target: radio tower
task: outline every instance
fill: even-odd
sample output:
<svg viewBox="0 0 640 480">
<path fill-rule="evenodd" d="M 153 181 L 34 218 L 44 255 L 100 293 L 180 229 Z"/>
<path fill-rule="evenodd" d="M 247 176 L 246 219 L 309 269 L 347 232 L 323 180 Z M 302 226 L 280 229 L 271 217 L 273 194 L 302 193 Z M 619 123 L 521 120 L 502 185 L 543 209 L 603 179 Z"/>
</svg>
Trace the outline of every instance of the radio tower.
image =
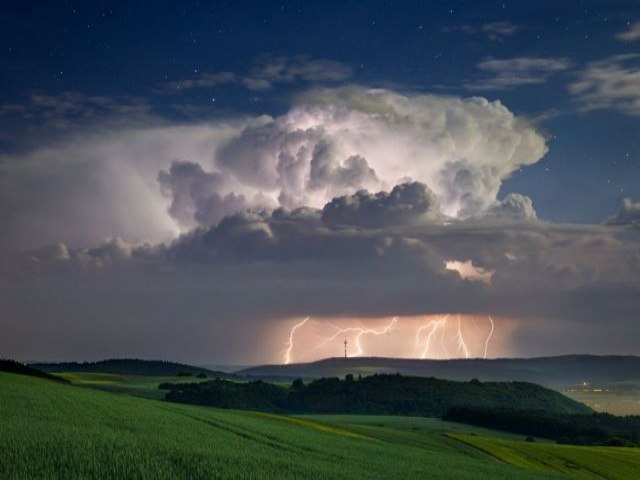
<svg viewBox="0 0 640 480">
<path fill-rule="evenodd" d="M 345 336 L 344 343 L 344 358 L 347 359 L 347 343 L 348 343 L 346 338 Z"/>
</svg>

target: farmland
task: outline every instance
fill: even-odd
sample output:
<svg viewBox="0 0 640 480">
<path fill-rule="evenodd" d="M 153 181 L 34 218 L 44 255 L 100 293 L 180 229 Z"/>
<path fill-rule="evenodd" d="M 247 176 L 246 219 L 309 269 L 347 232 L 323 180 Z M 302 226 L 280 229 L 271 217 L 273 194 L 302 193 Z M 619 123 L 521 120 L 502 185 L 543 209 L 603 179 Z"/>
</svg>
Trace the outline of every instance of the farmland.
<svg viewBox="0 0 640 480">
<path fill-rule="evenodd" d="M 435 475 L 444 479 L 555 478 L 495 462 L 471 448 L 450 448 L 436 449 L 387 440 L 310 420 L 301 421 L 279 416 L 178 405 L 10 374 L 0 374 L 0 416 L 3 420 L 0 448 L 3 454 L 0 470 L 0 478 L 88 477 L 93 478 L 346 478 L 415 478 Z M 451 439 L 435 436 L 435 446 L 441 440 L 445 446 Z"/>
<path fill-rule="evenodd" d="M 578 478 L 591 479 L 599 479 L 606 478 L 611 480 L 630 479 L 637 478 L 640 471 L 640 450 L 632 448 L 587 447 L 568 445 L 541 444 L 493 438 L 487 438 L 465 435 L 453 434 L 451 436 L 479 449 L 499 461 L 541 472 L 555 472 L 567 474 Z"/>
<path fill-rule="evenodd" d="M 162 399 L 166 392 L 158 389 L 159 384 L 165 382 L 179 383 L 182 382 L 199 382 L 207 380 L 195 377 L 165 376 L 153 376 L 127 375 L 107 373 L 65 372 L 55 374 L 75 385 L 95 388 L 103 390 L 154 399 Z"/>
<path fill-rule="evenodd" d="M 267 413 L 227 410 L 176 404 L 14 374 L 0 373 L 0 417 L 2 421 L 0 478 L 195 478 L 292 479 L 296 478 L 393 479 L 420 478 L 465 479 L 514 479 L 591 478 L 583 474 L 595 465 L 615 468 L 615 480 L 636 478 L 632 473 L 640 464 L 639 449 L 568 447 L 542 442 L 530 443 L 515 435 L 428 418 L 348 415 L 320 415 L 291 417 Z M 141 384 L 140 390 L 152 391 L 154 379 L 66 376 L 70 381 L 98 387 L 100 381 Z M 547 468 L 550 456 L 556 457 L 559 468 Z M 561 465 L 586 465 L 577 469 Z"/>
</svg>

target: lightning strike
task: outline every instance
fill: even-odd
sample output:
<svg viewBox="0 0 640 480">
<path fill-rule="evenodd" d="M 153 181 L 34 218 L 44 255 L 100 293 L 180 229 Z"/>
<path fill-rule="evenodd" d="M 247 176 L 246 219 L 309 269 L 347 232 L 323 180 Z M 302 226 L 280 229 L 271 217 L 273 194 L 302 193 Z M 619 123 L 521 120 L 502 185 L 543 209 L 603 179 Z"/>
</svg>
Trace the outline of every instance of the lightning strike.
<svg viewBox="0 0 640 480">
<path fill-rule="evenodd" d="M 398 317 L 393 317 L 389 324 L 382 328 L 376 329 L 361 327 L 351 327 L 341 328 L 331 324 L 330 325 L 337 330 L 333 335 L 327 338 L 318 344 L 316 348 L 320 348 L 340 336 L 349 333 L 356 333 L 354 340 L 357 351 L 351 356 L 359 356 L 364 354 L 364 349 L 361 343 L 362 336 L 369 334 L 375 335 L 377 336 L 389 333 L 397 323 Z"/>
<path fill-rule="evenodd" d="M 447 313 L 447 315 L 444 319 L 444 323 L 442 329 L 441 337 L 440 339 L 440 343 L 444 353 L 447 360 L 451 358 L 450 357 L 445 343 L 446 323 L 447 324 L 446 320 L 449 315 Z"/>
<path fill-rule="evenodd" d="M 486 339 L 485 344 L 483 358 L 486 358 L 488 349 L 489 342 L 493 334 L 494 330 L 494 322 L 491 316 L 489 314 L 488 318 L 490 322 L 491 328 L 489 333 Z"/>
<path fill-rule="evenodd" d="M 463 352 L 465 358 L 470 358 L 470 354 L 467 346 L 465 342 L 463 337 L 461 324 L 460 315 L 458 315 L 458 327 L 457 331 L 458 337 L 458 350 Z"/>
<path fill-rule="evenodd" d="M 446 327 L 446 321 L 449 315 L 447 314 L 442 318 L 438 320 L 433 320 L 429 321 L 426 325 L 419 327 L 416 333 L 416 346 L 418 346 L 420 339 L 421 332 L 430 328 L 426 338 L 424 347 L 421 354 L 421 359 L 427 359 L 430 348 L 431 340 L 433 336 L 440 327 L 443 333 L 441 337 L 441 345 L 448 359 L 448 352 L 446 352 L 446 348 L 444 345 L 443 336 L 444 338 L 444 330 Z"/>
<path fill-rule="evenodd" d="M 289 337 L 288 346 L 284 353 L 284 364 L 291 364 L 291 355 L 294 345 L 294 335 L 296 330 L 304 325 L 309 321 L 309 317 L 306 318 L 292 327 Z"/>
<path fill-rule="evenodd" d="M 341 336 L 345 342 L 345 357 L 349 356 L 358 357 L 366 354 L 362 339 L 367 335 L 380 336 L 391 332 L 398 321 L 398 317 L 394 317 L 385 326 L 377 328 L 369 328 L 363 325 L 359 320 L 355 320 L 358 326 L 341 327 L 333 323 L 327 322 L 326 325 L 332 328 L 334 332 L 319 342 L 314 348 L 320 349 Z M 439 350 L 446 359 L 452 358 L 447 345 L 450 341 L 447 335 L 450 313 L 438 319 L 432 319 L 419 326 L 415 332 L 415 355 L 421 359 L 433 357 L 434 344 L 439 337 Z M 452 357 L 472 358 L 471 351 L 468 345 L 463 332 L 463 323 L 469 320 L 457 314 L 456 342 L 457 350 L 460 354 Z M 292 354 L 295 349 L 295 341 L 296 331 L 309 321 L 311 317 L 306 317 L 291 328 L 286 349 L 282 353 L 284 357 L 284 364 L 290 364 L 292 360 Z M 490 329 L 484 341 L 479 339 L 478 345 L 474 340 L 472 347 L 473 351 L 482 354 L 482 358 L 487 358 L 489 346 L 495 331 L 495 321 L 489 314 Z M 347 337 L 349 345 L 354 345 L 354 351 L 351 355 L 347 355 Z M 473 324 L 480 335 L 482 334 L 473 318 Z M 471 338 L 477 338 L 474 334 Z"/>
</svg>

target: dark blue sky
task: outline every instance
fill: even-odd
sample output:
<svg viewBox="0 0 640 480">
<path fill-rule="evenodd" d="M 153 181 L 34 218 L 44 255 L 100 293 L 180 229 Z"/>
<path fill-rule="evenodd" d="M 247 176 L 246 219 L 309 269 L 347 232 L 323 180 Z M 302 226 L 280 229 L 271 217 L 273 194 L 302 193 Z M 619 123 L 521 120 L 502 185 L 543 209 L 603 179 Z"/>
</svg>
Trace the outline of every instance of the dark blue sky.
<svg viewBox="0 0 640 480">
<path fill-rule="evenodd" d="M 351 70 L 347 83 L 391 88 L 398 91 L 485 97 L 502 101 L 512 112 L 534 118 L 549 137 L 549 153 L 538 163 L 524 169 L 502 185 L 502 194 L 517 192 L 532 196 L 540 219 L 575 222 L 598 222 L 614 212 L 624 197 L 640 198 L 640 108 L 625 107 L 640 99 L 640 58 L 616 59 L 618 55 L 637 53 L 640 42 L 631 36 L 621 38 L 640 18 L 640 3 L 634 1 L 515 1 L 403 2 L 399 1 L 247 2 L 104 2 L 45 1 L 41 2 L 4 2 L 0 27 L 1 54 L 0 103 L 4 106 L 0 121 L 5 134 L 0 139 L 4 149 L 33 145 L 33 128 L 43 122 L 39 114 L 24 114 L 33 93 L 56 97 L 66 92 L 144 104 L 151 116 L 178 122 L 248 113 L 274 115 L 287 110 L 291 96 L 310 85 L 301 79 L 274 83 L 269 90 L 248 89 L 239 81 L 172 91 L 168 84 L 219 72 L 245 76 L 272 58 L 300 56 L 337 62 Z M 604 68 L 618 76 L 613 93 L 603 85 L 591 85 L 601 93 L 595 101 L 570 90 L 570 86 L 585 78 L 594 62 L 607 62 Z M 545 60 L 556 64 L 485 64 L 481 62 L 520 59 Z M 63 110 L 61 116 L 82 116 L 82 112 Z"/>
</svg>

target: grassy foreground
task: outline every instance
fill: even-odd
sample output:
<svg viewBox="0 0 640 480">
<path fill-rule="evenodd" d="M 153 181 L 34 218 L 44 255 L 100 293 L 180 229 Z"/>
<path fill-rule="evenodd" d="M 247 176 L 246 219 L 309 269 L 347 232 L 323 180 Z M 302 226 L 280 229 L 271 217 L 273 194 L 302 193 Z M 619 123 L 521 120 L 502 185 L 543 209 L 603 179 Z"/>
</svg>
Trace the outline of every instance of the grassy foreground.
<svg viewBox="0 0 640 480">
<path fill-rule="evenodd" d="M 529 443 L 518 441 L 455 434 L 451 436 L 479 449 L 496 459 L 503 462 L 542 472 L 558 472 L 585 479 L 631 480 L 640 478 L 640 448 L 586 447 L 567 445 Z"/>
<path fill-rule="evenodd" d="M 474 448 L 461 445 L 456 449 L 452 439 L 435 433 L 423 444 L 384 438 L 306 419 L 178 405 L 10 374 L 0 373 L 0 414 L 2 433 L 0 437 L 0 478 L 155 478 L 286 479 L 390 479 L 427 478 L 450 479 L 527 479 L 564 477 L 533 472 L 499 463 Z"/>
</svg>

